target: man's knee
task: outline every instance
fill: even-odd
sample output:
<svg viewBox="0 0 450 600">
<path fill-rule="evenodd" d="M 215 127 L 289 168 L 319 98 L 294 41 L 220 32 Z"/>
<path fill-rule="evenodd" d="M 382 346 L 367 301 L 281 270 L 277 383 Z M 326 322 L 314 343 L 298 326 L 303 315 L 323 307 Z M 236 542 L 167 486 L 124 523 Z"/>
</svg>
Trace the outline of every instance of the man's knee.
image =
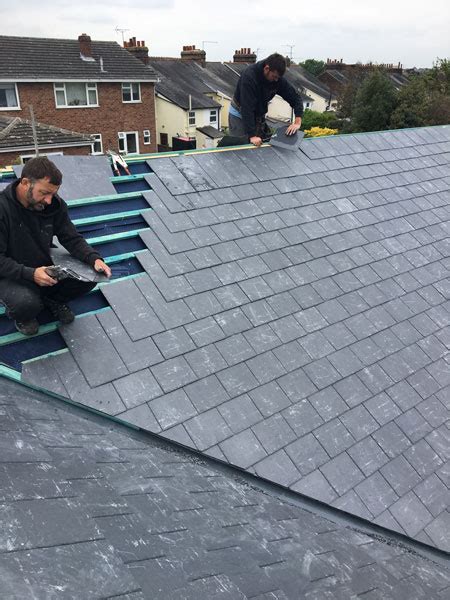
<svg viewBox="0 0 450 600">
<path fill-rule="evenodd" d="M 9 294 L 7 299 L 4 301 L 7 311 L 8 316 L 18 321 L 26 321 L 35 318 L 43 309 L 43 305 L 40 294 L 38 290 L 35 291 L 27 288 L 22 288 L 14 294 Z"/>
</svg>

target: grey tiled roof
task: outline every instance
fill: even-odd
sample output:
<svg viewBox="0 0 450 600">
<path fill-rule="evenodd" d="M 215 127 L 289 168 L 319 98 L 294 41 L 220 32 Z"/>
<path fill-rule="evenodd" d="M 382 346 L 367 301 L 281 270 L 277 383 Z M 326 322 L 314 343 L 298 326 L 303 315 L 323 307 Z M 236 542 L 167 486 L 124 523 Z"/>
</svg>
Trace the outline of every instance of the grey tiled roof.
<svg viewBox="0 0 450 600">
<path fill-rule="evenodd" d="M 152 230 L 141 235 L 149 250 L 138 256 L 147 273 L 133 281 L 113 283 L 102 290 L 113 311 L 84 318 L 61 330 L 70 352 L 28 364 L 21 375 L 28 381 L 51 390 L 229 462 L 252 473 L 433 546 L 449 550 L 448 474 L 449 444 L 449 254 L 448 247 L 450 127 L 440 127 L 306 140 L 295 154 L 270 148 L 198 154 L 149 161 L 152 211 L 145 216 Z M 133 401 L 138 380 L 142 386 L 139 403 Z"/>
<path fill-rule="evenodd" d="M 32 126 L 30 121 L 16 117 L 6 117 L 0 115 L 0 151 L 7 151 L 12 148 L 34 147 Z M 73 132 L 68 130 L 37 122 L 36 127 L 37 140 L 40 147 L 46 147 L 62 145 L 68 145 L 89 146 L 94 141 L 91 137 L 85 134 Z"/>
<path fill-rule="evenodd" d="M 243 480 L 233 472 L 157 441 L 154 436 L 144 435 L 26 389 L 3 380 L 0 392 L 1 434 L 0 441 L 0 597 L 24 600 L 116 598 L 163 600 L 255 599 L 260 600 L 321 600 L 329 597 L 345 600 L 362 597 L 387 600 L 429 600 L 449 597 L 450 573 L 448 565 L 384 537 L 368 535 L 304 507 L 274 488 Z"/>
<path fill-rule="evenodd" d="M 99 81 L 105 80 L 136 81 L 155 81 L 157 78 L 153 70 L 115 42 L 109 41 L 98 41 L 92 40 L 92 51 L 95 61 L 85 61 L 80 58 L 80 51 L 78 39 L 62 39 L 7 36 L 1 35 L 0 40 L 0 80 L 21 81 L 40 80 L 51 81 L 77 79 Z M 100 58 L 104 59 L 102 70 Z"/>
</svg>

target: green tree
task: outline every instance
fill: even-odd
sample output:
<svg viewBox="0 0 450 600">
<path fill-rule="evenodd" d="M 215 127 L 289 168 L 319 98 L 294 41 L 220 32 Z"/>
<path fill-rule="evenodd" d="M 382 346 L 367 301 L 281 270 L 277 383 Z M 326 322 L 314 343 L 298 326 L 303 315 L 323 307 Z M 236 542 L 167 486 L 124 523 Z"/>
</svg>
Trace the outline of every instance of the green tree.
<svg viewBox="0 0 450 600">
<path fill-rule="evenodd" d="M 398 97 L 398 105 L 392 114 L 390 128 L 402 128 L 446 124 L 450 122 L 450 62 L 445 59 L 438 59 L 433 68 L 422 74 L 413 76 L 408 83 L 401 88 Z"/>
<path fill-rule="evenodd" d="M 340 123 L 336 116 L 334 112 L 320 112 L 309 109 L 305 109 L 302 119 L 302 124 L 301 128 L 303 131 L 311 129 L 312 127 L 331 128 L 339 128 Z"/>
<path fill-rule="evenodd" d="M 397 103 L 397 93 L 391 81 L 382 69 L 376 69 L 364 79 L 357 92 L 352 117 L 352 130 L 356 132 L 373 131 L 378 131 L 388 129 L 390 125 L 390 120 Z"/>
<path fill-rule="evenodd" d="M 325 65 L 324 61 L 319 60 L 315 59 L 306 59 L 305 61 L 297 63 L 301 66 L 306 70 L 313 75 L 317 77 L 318 76 L 325 71 Z"/>
</svg>

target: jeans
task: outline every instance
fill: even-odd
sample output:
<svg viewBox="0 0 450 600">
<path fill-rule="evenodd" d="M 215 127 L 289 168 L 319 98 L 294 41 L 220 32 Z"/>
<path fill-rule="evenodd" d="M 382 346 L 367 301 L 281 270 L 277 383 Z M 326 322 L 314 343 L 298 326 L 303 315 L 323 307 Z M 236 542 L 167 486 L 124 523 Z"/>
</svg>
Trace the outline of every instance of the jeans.
<svg viewBox="0 0 450 600">
<path fill-rule="evenodd" d="M 60 303 L 65 303 L 87 293 L 95 287 L 96 282 L 85 282 L 73 279 L 66 279 L 59 282 L 53 286 L 43 287 L 28 281 L 19 281 L 4 279 L 0 279 L 0 303 L 4 305 L 7 311 L 7 316 L 14 320 L 21 322 L 28 321 L 36 317 L 44 308 L 44 303 L 46 298 L 52 299 Z"/>
</svg>

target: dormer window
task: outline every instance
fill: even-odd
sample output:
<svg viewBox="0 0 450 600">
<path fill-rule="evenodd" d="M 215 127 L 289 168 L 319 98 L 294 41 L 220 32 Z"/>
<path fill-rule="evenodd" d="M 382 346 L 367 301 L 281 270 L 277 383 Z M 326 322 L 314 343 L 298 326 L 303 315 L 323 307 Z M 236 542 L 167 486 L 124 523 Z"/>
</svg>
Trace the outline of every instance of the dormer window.
<svg viewBox="0 0 450 600">
<path fill-rule="evenodd" d="M 0 83 L 0 110 L 20 109 L 18 95 L 17 87 L 15 83 Z"/>
</svg>

